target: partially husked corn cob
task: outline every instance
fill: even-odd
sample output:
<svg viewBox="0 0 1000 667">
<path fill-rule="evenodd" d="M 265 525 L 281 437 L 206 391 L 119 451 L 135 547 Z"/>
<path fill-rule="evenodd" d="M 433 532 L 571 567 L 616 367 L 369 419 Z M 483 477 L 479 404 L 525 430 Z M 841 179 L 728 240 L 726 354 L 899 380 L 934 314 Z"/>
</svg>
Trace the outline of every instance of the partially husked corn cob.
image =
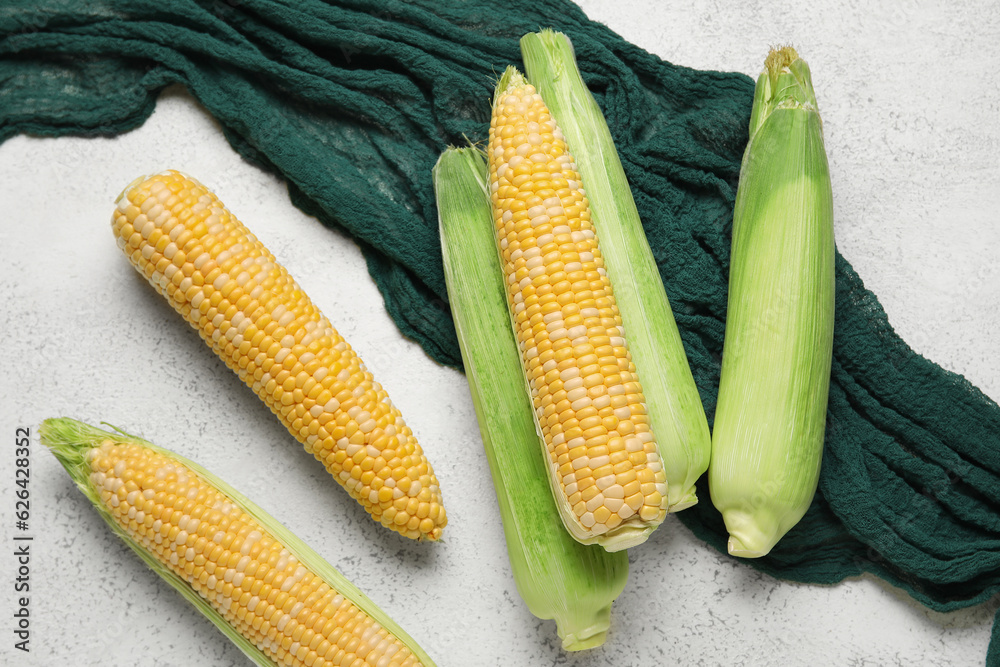
<svg viewBox="0 0 1000 667">
<path fill-rule="evenodd" d="M 383 612 L 331 566 L 274 519 L 219 479 L 178 455 L 122 433 L 110 433 L 70 419 L 48 419 L 41 425 L 41 438 L 115 533 L 166 581 L 192 603 L 258 665 L 308 667 L 411 667 L 433 665 L 428 656 Z"/>
<path fill-rule="evenodd" d="M 729 535 L 729 553 L 745 557 L 764 556 L 810 507 L 817 485 L 822 457 L 831 366 L 835 301 L 835 256 L 832 190 L 820 119 L 808 67 L 789 46 L 770 53 L 756 85 L 749 140 L 743 159 L 734 213 L 727 319 L 709 479 L 712 502 L 723 516 Z"/>
<path fill-rule="evenodd" d="M 513 324 L 539 428 L 545 444 L 554 494 L 566 527 L 582 543 L 598 542 L 611 551 L 642 543 L 666 515 L 667 491 L 663 467 L 648 421 L 641 386 L 629 353 L 622 325 L 591 221 L 587 198 L 564 140 L 540 96 L 515 68 L 508 68 L 498 83 L 494 100 L 488 151 L 492 210 Z"/>
<path fill-rule="evenodd" d="M 202 184 L 174 170 L 147 178 L 134 181 L 119 198 L 111 222 L 118 244 L 130 261 L 191 325 L 222 359 L 262 399 L 292 433 L 378 522 L 410 538 L 437 540 L 447 522 L 436 477 L 419 444 L 386 393 L 355 352 L 262 243 Z"/>
<path fill-rule="evenodd" d="M 621 162 L 603 113 L 581 77 L 568 36 L 548 29 L 522 36 L 520 46 L 528 77 L 542 96 L 571 149 L 577 169 L 586 185 L 592 222 L 599 237 L 605 269 L 615 289 L 616 302 L 628 336 L 629 351 L 642 381 L 648 416 L 664 466 L 668 492 L 668 512 L 677 512 L 697 503 L 695 483 L 709 467 L 711 438 L 703 406 L 654 256 L 647 239 Z M 671 248 L 658 249 L 670 259 Z"/>
<path fill-rule="evenodd" d="M 512 573 L 518 592 L 532 614 L 542 619 L 554 619 L 563 648 L 572 652 L 602 645 L 610 625 L 611 604 L 624 589 L 629 571 L 626 551 L 610 553 L 599 546 L 579 544 L 563 527 L 547 479 L 547 467 L 510 322 L 506 293 L 495 242 L 487 183 L 487 164 L 475 148 L 445 150 L 434 167 L 433 174 L 448 296 L 462 354 L 462 358 L 496 492 Z"/>
</svg>

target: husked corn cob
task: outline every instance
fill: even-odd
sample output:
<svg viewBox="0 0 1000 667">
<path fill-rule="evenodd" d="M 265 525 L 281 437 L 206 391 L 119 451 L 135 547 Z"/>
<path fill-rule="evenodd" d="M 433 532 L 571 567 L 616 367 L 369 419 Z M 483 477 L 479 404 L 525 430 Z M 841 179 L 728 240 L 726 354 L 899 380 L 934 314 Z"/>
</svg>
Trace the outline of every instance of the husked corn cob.
<svg viewBox="0 0 1000 667">
<path fill-rule="evenodd" d="M 278 665 L 318 667 L 349 666 L 412 667 L 434 663 L 391 619 L 327 563 L 262 510 L 196 464 L 136 438 L 107 432 L 70 419 L 49 419 L 43 423 L 40 436 L 109 525 L 149 566 L 180 592 L 259 665 L 271 667 Z"/>
<path fill-rule="evenodd" d="M 340 335 L 274 257 L 202 184 L 174 170 L 132 183 L 120 197 L 111 222 L 118 244 L 137 270 L 158 290 L 239 377 L 252 388 L 293 434 L 376 520 L 409 538 L 438 540 L 447 521 L 436 476 L 401 414 L 349 344 Z"/>
<path fill-rule="evenodd" d="M 567 146 L 539 94 L 515 68 L 508 68 L 499 82 L 494 100 L 488 151 L 492 210 L 511 313 L 536 418 L 546 449 L 555 499 L 567 529 L 582 543 L 598 542 L 611 551 L 641 543 L 666 514 L 667 494 L 664 471 L 648 421 L 642 390 L 631 357 L 590 216 L 587 199 Z"/>
</svg>

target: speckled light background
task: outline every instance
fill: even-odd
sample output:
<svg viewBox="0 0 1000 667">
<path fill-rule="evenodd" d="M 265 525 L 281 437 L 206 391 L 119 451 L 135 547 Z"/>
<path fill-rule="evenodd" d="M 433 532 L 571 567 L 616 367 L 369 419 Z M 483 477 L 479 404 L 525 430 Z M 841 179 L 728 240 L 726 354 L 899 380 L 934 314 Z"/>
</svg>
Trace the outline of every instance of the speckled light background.
<svg viewBox="0 0 1000 667">
<path fill-rule="evenodd" d="M 250 664 L 240 653 L 111 535 L 56 462 L 34 439 L 31 460 L 31 653 L 13 650 L 14 430 L 57 414 L 113 423 L 195 459 L 244 491 L 314 547 L 392 615 L 445 667 L 487 665 L 643 666 L 648 665 L 982 665 L 997 601 L 953 614 L 930 613 L 899 592 L 869 577 L 831 587 L 794 585 L 769 578 L 706 547 L 672 519 L 631 555 L 630 583 L 615 605 L 610 639 L 603 648 L 575 656 L 561 652 L 552 622 L 538 621 L 522 605 L 511 578 L 492 489 L 464 376 L 436 365 L 392 326 L 356 246 L 290 206 L 284 185 L 241 160 L 227 145 L 217 125 L 182 89 L 165 91 L 145 126 L 115 139 L 13 139 L 0 146 L 0 284 L 5 364 L 0 383 L 0 561 L 0 664 L 222 667 Z M 587 14 L 667 60 L 692 67 L 757 73 L 768 45 L 792 42 L 810 63 L 824 120 L 833 178 L 838 246 L 880 298 L 898 332 L 919 352 L 970 379 L 994 399 L 1000 399 L 1000 270 L 995 259 L 1000 240 L 1000 6 L 994 0 L 869 3 L 634 1 L 582 1 Z M 135 176 L 167 167 L 180 168 L 202 179 L 256 232 L 358 350 L 407 417 L 437 469 L 451 520 L 443 544 L 417 545 L 376 526 L 301 448 L 262 405 L 130 267 L 113 242 L 108 223 L 113 199 Z"/>
</svg>

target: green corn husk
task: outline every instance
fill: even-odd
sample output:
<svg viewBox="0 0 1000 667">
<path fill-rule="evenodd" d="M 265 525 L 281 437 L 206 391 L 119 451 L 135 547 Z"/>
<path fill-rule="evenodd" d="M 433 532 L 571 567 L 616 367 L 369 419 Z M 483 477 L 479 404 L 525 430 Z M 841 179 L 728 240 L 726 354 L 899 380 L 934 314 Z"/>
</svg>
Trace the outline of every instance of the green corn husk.
<svg viewBox="0 0 1000 667">
<path fill-rule="evenodd" d="M 712 502 L 722 514 L 730 535 L 728 549 L 733 556 L 762 557 L 804 515 L 815 493 L 821 463 L 832 353 L 835 278 L 832 191 L 822 131 L 808 65 L 789 47 L 770 52 L 756 86 L 749 140 L 742 164 L 734 215 L 727 321 L 709 479 Z"/>
<path fill-rule="evenodd" d="M 516 341 L 512 331 L 487 192 L 487 165 L 482 155 L 473 148 L 445 150 L 433 170 L 447 288 L 467 376 L 499 504 L 510 562 L 516 586 L 531 613 L 542 619 L 555 619 L 564 650 L 576 651 L 603 645 L 610 622 L 610 606 L 623 589 L 629 572 L 626 552 L 609 553 L 599 546 L 580 544 L 564 529 L 549 486 L 547 471 Z"/>
<path fill-rule="evenodd" d="M 277 667 L 277 663 L 235 628 L 192 587 L 163 564 L 119 526 L 90 481 L 90 469 L 85 457 L 88 451 L 107 440 L 139 444 L 183 465 L 226 495 L 232 503 L 250 515 L 305 566 L 407 646 L 425 667 L 434 667 L 432 660 L 393 620 L 331 565 L 275 519 L 229 485 L 200 466 L 170 451 L 123 432 L 108 432 L 69 418 L 52 418 L 44 421 L 39 429 L 41 441 L 62 464 L 79 489 L 91 502 L 110 528 L 157 574 L 176 590 L 225 635 L 255 664 L 261 667 Z"/>
<path fill-rule="evenodd" d="M 632 358 L 643 389 L 651 427 L 665 467 L 668 490 L 668 511 L 676 512 L 696 504 L 695 482 L 709 466 L 711 442 L 706 416 L 653 254 L 648 244 L 631 191 L 603 114 L 580 76 L 570 39 L 561 33 L 545 30 L 523 36 L 520 45 L 528 77 L 544 100 L 562 132 L 586 189 L 593 224 L 599 237 L 605 267 L 612 284 Z"/>
</svg>

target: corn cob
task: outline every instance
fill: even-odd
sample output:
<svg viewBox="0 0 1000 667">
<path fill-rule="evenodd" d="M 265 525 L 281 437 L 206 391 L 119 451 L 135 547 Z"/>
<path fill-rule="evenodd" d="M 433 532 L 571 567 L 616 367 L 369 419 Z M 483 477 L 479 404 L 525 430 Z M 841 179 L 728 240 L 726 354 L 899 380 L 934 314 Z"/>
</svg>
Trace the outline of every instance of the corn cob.
<svg viewBox="0 0 1000 667">
<path fill-rule="evenodd" d="M 648 421 L 640 382 L 629 354 L 622 325 L 590 217 L 588 201 L 563 138 L 540 96 L 515 68 L 510 67 L 497 84 L 489 137 L 490 193 L 497 241 L 508 294 L 508 303 L 536 418 L 546 449 L 552 487 L 564 524 L 577 540 L 616 550 L 642 543 L 665 516 L 667 492 L 663 468 Z"/>
<path fill-rule="evenodd" d="M 303 445 L 365 509 L 382 524 L 410 538 L 438 540 L 447 521 L 436 476 L 401 414 L 361 360 L 269 251 L 200 183 L 174 170 L 136 180 L 119 196 L 111 223 L 119 246 L 137 269 L 199 333 L 208 345 L 250 386 Z"/>
<path fill-rule="evenodd" d="M 109 526 L 126 544 L 261 667 L 291 666 L 332 667 L 336 665 L 413 667 L 434 665 L 428 656 L 382 611 L 332 567 L 265 512 L 207 471 L 178 455 L 122 433 L 110 433 L 70 419 L 48 419 L 40 426 L 41 442 L 50 449 Z"/>
<path fill-rule="evenodd" d="M 524 381 L 518 349 L 510 327 L 507 300 L 496 250 L 487 187 L 487 165 L 475 148 L 445 150 L 433 170 L 448 294 L 467 376 L 498 499 L 513 577 L 520 595 L 535 617 L 554 620 L 564 649 L 572 651 L 596 647 L 604 642 L 610 623 L 611 604 L 625 586 L 628 574 L 628 560 L 626 552 L 609 553 L 597 545 L 581 545 L 562 526 L 547 480 L 546 465 Z"/>
<path fill-rule="evenodd" d="M 604 265 L 615 291 L 616 302 L 626 331 L 631 355 L 642 382 L 650 426 L 655 436 L 664 468 L 668 491 L 668 511 L 677 512 L 697 503 L 695 483 L 707 469 L 710 459 L 711 439 L 706 417 L 654 256 L 645 235 L 632 194 L 604 116 L 579 73 L 570 41 L 563 33 L 545 30 L 523 36 L 520 44 L 528 78 L 535 85 L 565 137 L 587 190 L 593 225 L 601 241 Z"/>
<path fill-rule="evenodd" d="M 822 455 L 832 353 L 835 278 L 832 191 L 820 120 L 808 66 L 788 47 L 770 52 L 756 86 L 748 146 L 744 154 L 734 214 L 727 321 L 709 479 L 712 502 L 722 514 L 730 536 L 728 548 L 732 555 L 751 557 L 764 556 L 806 512 L 816 490 Z"/>
</svg>

